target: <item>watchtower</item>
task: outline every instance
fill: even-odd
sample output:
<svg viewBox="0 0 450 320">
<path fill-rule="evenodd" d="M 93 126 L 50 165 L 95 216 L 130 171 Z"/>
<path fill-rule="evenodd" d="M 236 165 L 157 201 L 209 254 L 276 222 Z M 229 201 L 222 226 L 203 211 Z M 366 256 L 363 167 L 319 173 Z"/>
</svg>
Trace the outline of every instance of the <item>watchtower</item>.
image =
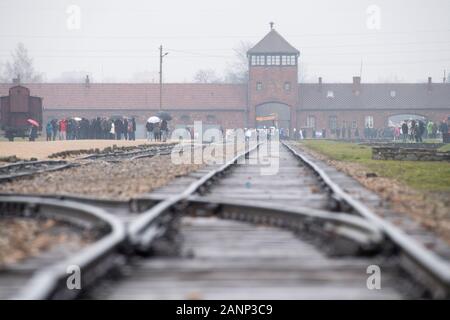
<svg viewBox="0 0 450 320">
<path fill-rule="evenodd" d="M 269 118 L 275 115 L 276 120 L 273 124 L 280 128 L 290 129 L 290 133 L 296 126 L 296 109 L 298 105 L 299 94 L 298 89 L 298 60 L 300 52 L 285 40 L 274 28 L 274 24 L 271 21 L 269 33 L 251 49 L 247 53 L 249 64 L 248 101 L 248 127 L 260 127 L 264 125 L 272 125 L 265 120 L 260 120 Z"/>
</svg>

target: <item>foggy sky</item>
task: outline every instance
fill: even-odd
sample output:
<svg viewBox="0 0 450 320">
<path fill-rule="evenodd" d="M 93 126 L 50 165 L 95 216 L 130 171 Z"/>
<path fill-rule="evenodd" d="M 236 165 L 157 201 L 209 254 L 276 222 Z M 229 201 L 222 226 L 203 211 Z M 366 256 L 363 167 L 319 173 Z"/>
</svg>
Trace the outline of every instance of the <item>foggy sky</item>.
<svg viewBox="0 0 450 320">
<path fill-rule="evenodd" d="M 0 63 L 5 62 L 18 42 L 23 42 L 34 59 L 36 69 L 44 73 L 47 81 L 54 81 L 64 71 L 79 71 L 92 73 L 95 82 L 108 81 L 125 82 L 138 79 L 157 81 L 159 67 L 158 48 L 161 43 L 169 53 L 164 62 L 164 81 L 169 82 L 190 82 L 198 69 L 213 68 L 220 74 L 234 61 L 233 49 L 241 41 L 258 42 L 269 30 L 269 22 L 274 20 L 276 29 L 301 52 L 300 60 L 304 69 L 307 82 L 315 82 L 318 76 L 322 76 L 325 82 L 350 82 L 353 75 L 358 75 L 363 60 L 362 77 L 364 82 L 394 81 L 411 82 L 425 81 L 429 75 L 437 82 L 442 80 L 444 68 L 450 73 L 450 0 L 371 0 L 290 0 L 229 0 L 225 1 L 211 0 L 121 0 L 0 0 Z M 366 9 L 371 5 L 377 5 L 381 10 L 381 30 L 369 30 L 366 25 L 367 16 Z M 66 10 L 72 4 L 81 7 L 81 29 L 69 30 L 66 25 L 68 17 Z"/>
</svg>

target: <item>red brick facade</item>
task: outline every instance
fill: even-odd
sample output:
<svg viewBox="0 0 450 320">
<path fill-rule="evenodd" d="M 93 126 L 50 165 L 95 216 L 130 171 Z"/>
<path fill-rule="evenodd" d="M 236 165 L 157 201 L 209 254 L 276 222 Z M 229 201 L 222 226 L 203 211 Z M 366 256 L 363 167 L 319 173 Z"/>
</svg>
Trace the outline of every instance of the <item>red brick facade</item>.
<svg viewBox="0 0 450 320">
<path fill-rule="evenodd" d="M 256 109 L 259 105 L 272 102 L 280 103 L 288 105 L 290 109 L 291 130 L 296 126 L 297 120 L 297 111 L 299 93 L 298 78 L 298 73 L 297 66 L 249 66 L 249 82 L 248 86 L 249 96 L 248 107 L 248 127 L 255 127 Z"/>
</svg>

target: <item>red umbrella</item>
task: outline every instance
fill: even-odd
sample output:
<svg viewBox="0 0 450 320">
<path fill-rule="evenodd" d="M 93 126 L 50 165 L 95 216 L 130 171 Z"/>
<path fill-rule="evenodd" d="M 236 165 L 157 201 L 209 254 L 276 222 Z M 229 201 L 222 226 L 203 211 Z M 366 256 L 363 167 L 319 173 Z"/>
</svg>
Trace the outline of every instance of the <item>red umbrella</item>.
<svg viewBox="0 0 450 320">
<path fill-rule="evenodd" d="M 32 119 L 27 119 L 27 122 L 34 126 L 39 127 L 39 124 L 36 120 Z"/>
</svg>

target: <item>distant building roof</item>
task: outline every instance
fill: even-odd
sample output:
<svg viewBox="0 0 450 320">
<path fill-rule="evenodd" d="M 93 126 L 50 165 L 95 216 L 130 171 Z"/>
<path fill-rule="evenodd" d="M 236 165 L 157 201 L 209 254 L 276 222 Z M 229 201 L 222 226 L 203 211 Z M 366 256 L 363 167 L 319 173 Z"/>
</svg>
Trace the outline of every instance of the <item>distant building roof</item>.
<svg viewBox="0 0 450 320">
<path fill-rule="evenodd" d="M 271 29 L 271 31 L 260 41 L 252 48 L 246 54 L 268 54 L 272 53 L 287 54 L 297 54 L 301 53 L 294 47 L 285 40 L 275 29 Z"/>
<path fill-rule="evenodd" d="M 299 99 L 298 110 L 402 110 L 406 111 L 417 109 L 446 109 L 450 111 L 450 84 L 436 83 L 429 84 L 365 83 L 356 85 L 352 83 L 334 83 L 310 84 L 306 83 L 298 85 Z M 112 84 L 91 83 L 88 88 L 84 83 L 63 84 L 59 83 L 43 83 L 41 84 L 22 84 L 30 90 L 31 95 L 43 98 L 44 109 L 108 109 L 112 110 L 127 109 L 144 109 L 155 110 L 159 108 L 159 84 L 121 83 Z M 163 108 L 178 110 L 203 110 L 207 111 L 222 110 L 246 110 L 247 104 L 247 84 L 164 84 L 163 89 Z M 0 84 L 0 96 L 8 96 L 8 90 L 15 84 Z"/>
<path fill-rule="evenodd" d="M 127 83 L 112 83 L 108 84 L 92 83 L 87 86 L 83 83 L 43 83 L 41 84 L 23 84 L 30 89 L 32 95 L 43 97 L 43 104 L 45 109 L 121 109 L 159 109 L 159 84 Z M 247 104 L 247 85 L 233 84 L 163 84 L 163 108 L 186 110 L 204 110 L 227 109 L 232 110 L 245 109 Z M 0 84 L 0 96 L 8 95 L 8 89 L 14 84 Z"/>
<path fill-rule="evenodd" d="M 330 110 L 340 110 L 363 109 L 373 110 L 388 109 L 406 110 L 415 109 L 450 109 L 450 84 L 434 83 L 430 86 L 426 83 L 422 84 L 376 83 L 355 85 L 351 83 L 343 84 L 322 83 L 324 84 L 300 84 L 299 91 L 299 106 L 301 109 Z"/>
</svg>

